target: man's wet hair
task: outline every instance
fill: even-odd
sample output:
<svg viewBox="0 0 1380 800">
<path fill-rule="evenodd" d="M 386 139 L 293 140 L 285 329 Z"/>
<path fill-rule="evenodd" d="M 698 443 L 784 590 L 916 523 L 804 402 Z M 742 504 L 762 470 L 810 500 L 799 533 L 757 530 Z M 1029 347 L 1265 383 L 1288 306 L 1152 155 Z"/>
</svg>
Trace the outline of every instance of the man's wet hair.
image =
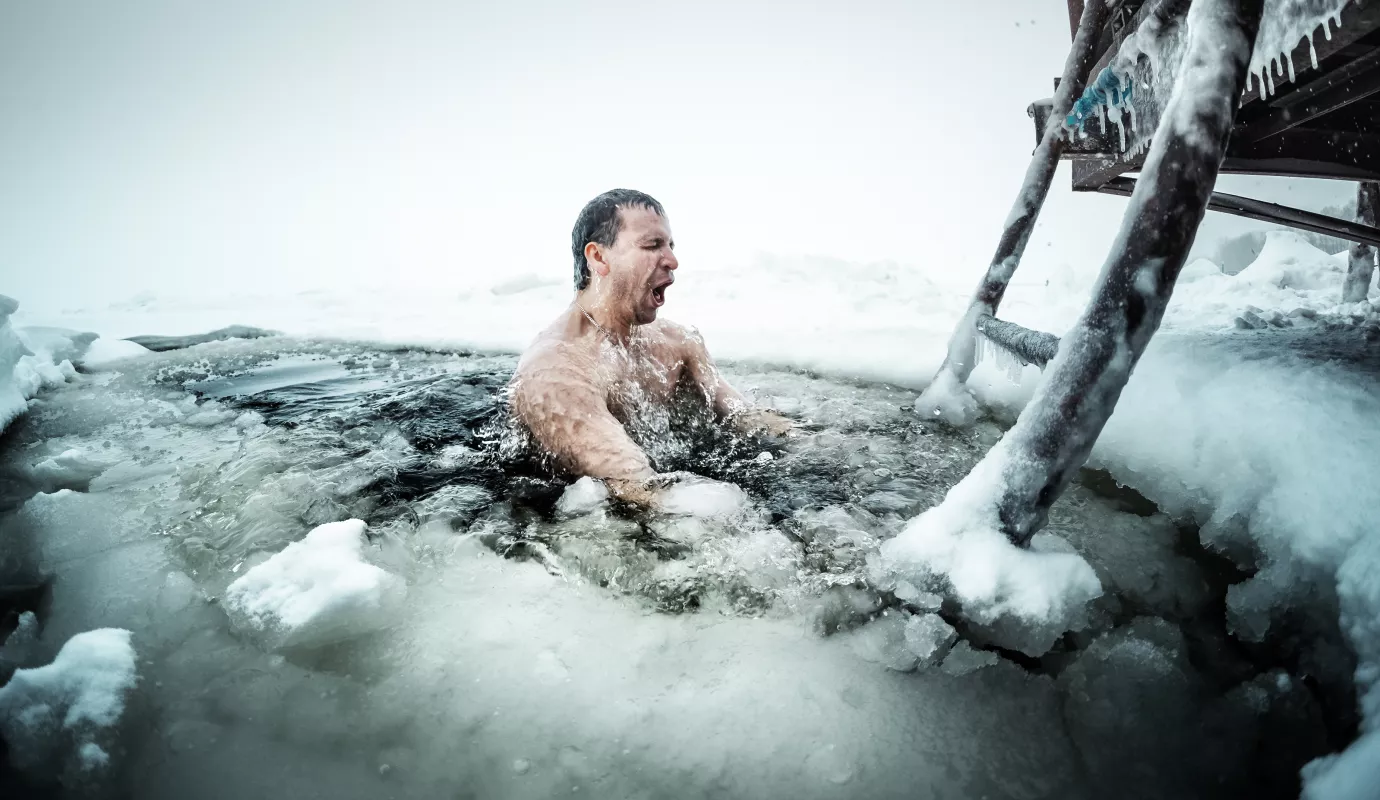
<svg viewBox="0 0 1380 800">
<path fill-rule="evenodd" d="M 590 280 L 590 273 L 584 250 L 589 241 L 608 247 L 613 245 L 622 226 L 620 208 L 648 208 L 664 218 L 665 212 L 660 203 L 649 195 L 635 190 L 625 189 L 614 189 L 601 194 L 586 204 L 578 216 L 572 232 L 572 251 L 574 258 L 574 283 L 577 291 L 586 288 Z"/>
</svg>

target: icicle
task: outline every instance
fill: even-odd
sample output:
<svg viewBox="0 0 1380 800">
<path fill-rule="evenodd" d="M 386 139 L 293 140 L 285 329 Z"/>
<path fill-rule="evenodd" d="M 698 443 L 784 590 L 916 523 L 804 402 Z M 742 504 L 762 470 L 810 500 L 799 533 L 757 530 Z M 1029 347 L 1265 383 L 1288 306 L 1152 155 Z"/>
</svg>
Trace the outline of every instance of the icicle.
<svg viewBox="0 0 1380 800">
<path fill-rule="evenodd" d="M 1098 117 L 1100 125 L 1099 124 L 1101 134 L 1105 136 L 1107 132 L 1106 108 L 1102 106 L 1098 106 Z"/>
<path fill-rule="evenodd" d="M 989 360 L 1014 384 L 1020 384 L 1025 363 L 1020 358 L 1003 347 L 987 339 L 979 328 L 978 345 L 975 354 L 975 364 L 980 364 Z"/>
<path fill-rule="evenodd" d="M 1317 55 L 1314 43 L 1314 35 L 1311 31 L 1307 38 L 1309 46 L 1309 50 L 1312 69 L 1316 71 L 1319 67 L 1318 62 Z"/>
<path fill-rule="evenodd" d="M 1260 98 L 1264 102 L 1267 98 L 1266 85 L 1263 74 L 1255 76 L 1258 86 Z"/>
<path fill-rule="evenodd" d="M 1321 26 L 1325 35 L 1326 40 L 1331 41 L 1332 37 L 1330 26 L 1331 19 L 1330 17 L 1324 19 Z M 1340 24 L 1338 26 L 1340 29 Z"/>
<path fill-rule="evenodd" d="M 1273 72 L 1267 65 L 1266 72 L 1268 91 L 1268 96 L 1273 96 L 1276 91 L 1273 74 Z"/>
<path fill-rule="evenodd" d="M 1135 107 L 1133 104 L 1127 104 L 1126 108 L 1129 116 L 1130 124 L 1130 128 L 1133 136 L 1138 136 L 1140 135 Z"/>
<path fill-rule="evenodd" d="M 1288 78 L 1291 84 L 1296 82 L 1296 73 L 1292 58 L 1292 51 L 1281 54 L 1288 68 Z"/>
</svg>

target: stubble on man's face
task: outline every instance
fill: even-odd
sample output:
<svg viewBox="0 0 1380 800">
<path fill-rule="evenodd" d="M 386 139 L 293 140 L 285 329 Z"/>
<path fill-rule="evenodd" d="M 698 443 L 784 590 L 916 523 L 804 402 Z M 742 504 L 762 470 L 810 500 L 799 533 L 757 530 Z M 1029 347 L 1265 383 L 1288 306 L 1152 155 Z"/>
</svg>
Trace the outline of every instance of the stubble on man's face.
<svg viewBox="0 0 1380 800">
<path fill-rule="evenodd" d="M 666 290 L 674 281 L 674 272 L 678 267 L 669 222 L 650 208 L 620 208 L 621 222 L 619 234 L 609 251 L 611 298 L 636 324 L 648 324 L 656 320 L 659 309 L 665 302 Z"/>
</svg>

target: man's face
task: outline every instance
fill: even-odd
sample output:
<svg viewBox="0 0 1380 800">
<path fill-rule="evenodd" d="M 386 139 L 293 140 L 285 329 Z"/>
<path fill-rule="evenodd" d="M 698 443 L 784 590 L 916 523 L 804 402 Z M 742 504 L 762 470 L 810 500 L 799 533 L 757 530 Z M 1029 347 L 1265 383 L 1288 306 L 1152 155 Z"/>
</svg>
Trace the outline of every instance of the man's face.
<svg viewBox="0 0 1380 800">
<path fill-rule="evenodd" d="M 609 297 L 619 306 L 629 312 L 637 324 L 648 324 L 655 320 L 659 309 L 665 302 L 665 291 L 674 280 L 673 272 L 679 265 L 673 251 L 674 245 L 668 221 L 650 208 L 620 208 L 621 228 L 615 242 L 606 252 L 609 269 Z"/>
</svg>

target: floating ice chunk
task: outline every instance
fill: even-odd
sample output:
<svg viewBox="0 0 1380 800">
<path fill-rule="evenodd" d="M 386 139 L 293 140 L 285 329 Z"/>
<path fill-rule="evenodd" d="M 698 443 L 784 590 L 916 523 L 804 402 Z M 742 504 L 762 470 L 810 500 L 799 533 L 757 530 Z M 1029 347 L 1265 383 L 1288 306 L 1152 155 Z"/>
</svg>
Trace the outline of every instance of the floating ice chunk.
<svg viewBox="0 0 1380 800">
<path fill-rule="evenodd" d="M 11 763 L 22 770 L 58 770 L 58 761 L 68 754 L 78 754 L 83 764 L 94 765 L 88 745 L 95 746 L 93 738 L 118 722 L 124 710 L 127 695 L 136 683 L 136 663 L 129 630 L 100 629 L 78 634 L 66 642 L 52 663 L 42 667 L 16 670 L 9 683 L 0 689 L 0 732 L 9 747 Z"/>
<path fill-rule="evenodd" d="M 108 468 L 109 464 L 77 449 L 68 449 L 58 455 L 45 459 L 30 469 L 30 477 L 47 493 L 63 488 L 84 489 L 93 479 L 101 474 Z"/>
<path fill-rule="evenodd" d="M 575 516 L 588 513 L 600 507 L 608 498 L 608 491 L 604 484 L 589 477 L 585 476 L 566 487 L 556 506 L 558 512 L 566 515 Z"/>
<path fill-rule="evenodd" d="M 905 580 L 901 580 L 896 583 L 893 592 L 897 598 L 914 607 L 927 611 L 938 611 L 942 606 L 942 596 L 932 592 L 919 590 L 911 583 Z"/>
<path fill-rule="evenodd" d="M 956 631 L 946 622 L 936 614 L 922 614 L 909 617 L 905 622 L 904 637 L 908 650 L 916 656 L 921 663 L 929 665 L 937 664 L 946 656 L 957 637 Z"/>
<path fill-rule="evenodd" d="M 235 626 L 261 640 L 270 649 L 319 646 L 387 627 L 394 621 L 407 593 L 403 579 L 363 560 L 365 522 L 353 519 L 317 526 L 303 538 L 246 572 L 226 589 L 223 605 Z"/>
<path fill-rule="evenodd" d="M 217 401 L 211 400 L 199 406 L 195 406 L 195 398 L 190 398 L 193 402 L 187 405 L 188 416 L 183 420 L 184 424 L 195 427 L 212 427 L 236 419 L 238 415 L 234 412 L 225 408 Z"/>
<path fill-rule="evenodd" d="M 859 657 L 897 671 L 908 671 L 915 668 L 917 656 L 908 646 L 906 621 L 901 612 L 887 611 L 874 620 L 845 634 L 850 647 Z"/>
<path fill-rule="evenodd" d="M 994 653 L 975 649 L 966 641 L 959 641 L 952 648 L 941 664 L 942 671 L 949 675 L 958 676 L 966 675 L 984 667 L 996 665 L 1000 658 Z"/>
<path fill-rule="evenodd" d="M 743 511 L 747 504 L 747 497 L 743 490 L 731 484 L 695 477 L 686 477 L 661 492 L 658 509 L 668 514 L 711 518 L 732 516 Z"/>
</svg>

